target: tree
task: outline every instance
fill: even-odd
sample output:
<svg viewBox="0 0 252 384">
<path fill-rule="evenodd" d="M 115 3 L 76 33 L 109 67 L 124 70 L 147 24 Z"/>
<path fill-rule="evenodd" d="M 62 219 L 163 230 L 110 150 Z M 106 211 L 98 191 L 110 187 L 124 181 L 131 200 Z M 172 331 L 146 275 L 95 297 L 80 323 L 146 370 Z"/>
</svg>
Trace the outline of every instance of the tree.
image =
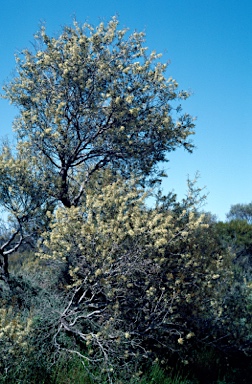
<svg viewBox="0 0 252 384">
<path fill-rule="evenodd" d="M 248 203 L 250 204 L 238 204 L 232 205 L 229 212 L 226 216 L 229 221 L 234 220 L 243 220 L 247 221 L 248 224 L 252 224 L 252 203 Z"/>
<path fill-rule="evenodd" d="M 32 237 L 36 238 L 35 233 L 37 226 L 41 226 L 43 221 L 42 217 L 44 211 L 48 210 L 50 200 L 48 200 L 45 191 L 41 187 L 39 174 L 36 170 L 36 166 L 28 158 L 24 158 L 19 152 L 15 157 L 11 152 L 9 145 L 4 145 L 0 154 L 0 205 L 8 215 L 8 223 L 2 225 L 2 231 L 3 236 L 0 237 L 0 279 L 8 280 L 9 274 L 9 255 L 15 252 L 20 247 L 24 240 Z"/>
<path fill-rule="evenodd" d="M 221 222 L 216 223 L 216 228 L 220 239 L 224 247 L 230 247 L 235 254 L 236 255 L 234 260 L 242 269 L 244 275 L 251 279 L 252 257 L 252 224 L 250 224 L 246 221 L 237 219 L 225 223 Z"/>
<path fill-rule="evenodd" d="M 118 22 L 113 18 L 105 27 L 102 23 L 95 29 L 88 25 L 81 27 L 75 23 L 73 28 L 65 27 L 59 38 L 49 38 L 43 27 L 36 38 L 35 52 L 26 50 L 17 60 L 17 75 L 5 88 L 5 97 L 20 108 L 20 115 L 15 124 L 19 144 L 12 153 L 7 144 L 0 150 L 0 205 L 10 214 L 7 226 L 0 229 L 0 257 L 1 277 L 10 285 L 1 284 L 0 299 L 0 374 L 5 371 L 7 383 L 11 375 L 20 378 L 20 365 L 24 377 L 35 359 L 38 369 L 32 371 L 44 372 L 60 360 L 56 358 L 64 351 L 64 357 L 74 354 L 80 357 L 84 367 L 103 376 L 101 381 L 116 382 L 122 372 L 130 379 L 135 368 L 139 368 L 144 360 L 150 363 L 159 358 L 165 359 L 175 352 L 190 362 L 190 344 L 201 346 L 204 341 L 221 349 L 235 348 L 249 353 L 251 342 L 250 298 L 246 281 L 240 290 L 233 283 L 233 255 L 228 247 L 224 248 L 216 232 L 216 225 L 211 215 L 202 216 L 194 205 L 202 202 L 200 191 L 190 180 L 188 196 L 179 203 L 171 192 L 166 198 L 158 193 L 156 207 L 149 208 L 144 201 L 151 193 L 146 186 L 158 176 L 158 163 L 166 160 L 167 153 L 181 146 L 190 151 L 194 148 L 188 139 L 193 132 L 194 125 L 190 116 L 182 113 L 175 103 L 189 95 L 185 92 L 179 92 L 175 80 L 165 78 L 166 65 L 157 62 L 158 56 L 154 53 L 147 55 L 143 33 L 135 33 L 127 37 L 127 30 L 117 30 Z M 35 244 L 34 263 L 26 264 L 21 277 L 9 274 L 8 256 L 20 247 L 26 238 Z M 40 380 L 26 379 L 31 383 Z"/>
<path fill-rule="evenodd" d="M 22 52 L 22 57 L 17 57 L 17 76 L 4 87 L 5 97 L 20 109 L 20 115 L 15 124 L 15 129 L 22 144 L 32 157 L 36 158 L 42 172 L 44 189 L 67 207 L 78 205 L 92 174 L 102 168 L 109 166 L 127 178 L 133 173 L 146 181 L 157 174 L 157 163 L 166 160 L 167 153 L 181 146 L 191 152 L 193 147 L 188 138 L 193 133 L 194 123 L 190 116 L 181 112 L 181 106 L 173 104 L 175 100 L 186 99 L 189 93 L 178 90 L 178 84 L 172 78 L 166 79 L 165 74 L 167 65 L 156 61 L 160 57 L 154 52 L 148 55 L 144 44 L 144 34 L 135 32 L 127 37 L 127 29 L 117 30 L 118 22 L 115 17 L 106 26 L 102 23 L 95 29 L 89 25 L 80 26 L 75 22 L 73 27 L 65 27 L 59 38 L 49 37 L 43 26 L 35 38 L 35 52 L 27 50 Z"/>
</svg>

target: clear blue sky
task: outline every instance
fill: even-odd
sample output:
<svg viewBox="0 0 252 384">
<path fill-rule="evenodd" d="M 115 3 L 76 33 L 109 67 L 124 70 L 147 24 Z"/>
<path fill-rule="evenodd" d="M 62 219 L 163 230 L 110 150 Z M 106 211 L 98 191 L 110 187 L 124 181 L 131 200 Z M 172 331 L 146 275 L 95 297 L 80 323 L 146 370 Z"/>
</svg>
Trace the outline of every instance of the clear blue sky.
<svg viewBox="0 0 252 384">
<path fill-rule="evenodd" d="M 95 25 L 102 20 L 108 20 L 114 15 L 118 15 L 121 27 L 146 31 L 148 48 L 163 53 L 163 61 L 171 60 L 167 75 L 176 78 L 181 88 L 191 90 L 194 94 L 184 105 L 185 111 L 197 117 L 195 141 L 197 148 L 191 156 L 182 150 L 176 151 L 169 156 L 170 162 L 165 165 L 169 176 L 163 183 L 164 192 L 174 190 L 180 198 L 185 195 L 187 174 L 193 179 L 196 172 L 200 172 L 199 186 L 207 186 L 205 191 L 209 193 L 205 210 L 210 211 L 223 220 L 231 205 L 237 203 L 248 203 L 252 201 L 252 128 L 251 124 L 252 98 L 252 0 L 101 0 L 46 0 L 42 1 L 26 0 L 8 0 L 1 3 L 0 22 L 0 80 L 1 86 L 11 74 L 15 66 L 14 54 L 22 49 L 31 47 L 33 35 L 39 28 L 40 22 L 45 22 L 49 34 L 58 33 L 63 25 L 72 23 L 73 16 L 81 23 L 87 21 Z M 3 99 L 0 103 L 0 136 L 11 135 L 12 120 L 17 112 Z"/>
</svg>

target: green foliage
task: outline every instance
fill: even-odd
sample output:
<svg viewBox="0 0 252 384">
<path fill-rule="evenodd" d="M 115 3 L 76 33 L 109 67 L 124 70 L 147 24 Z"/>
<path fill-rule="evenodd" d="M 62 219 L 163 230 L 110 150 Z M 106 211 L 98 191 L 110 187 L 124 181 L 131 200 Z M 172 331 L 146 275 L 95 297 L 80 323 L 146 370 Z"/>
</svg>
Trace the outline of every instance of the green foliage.
<svg viewBox="0 0 252 384">
<path fill-rule="evenodd" d="M 141 379 L 139 383 L 142 384 L 189 384 L 190 382 L 189 380 L 185 379 L 183 374 L 181 374 L 179 369 L 176 369 L 174 373 L 174 371 L 168 376 L 166 372 L 165 371 L 161 369 L 159 365 L 155 363 L 148 373 L 144 375 Z"/>
<path fill-rule="evenodd" d="M 235 252 L 238 253 L 244 252 L 247 253 L 252 253 L 252 224 L 249 224 L 246 220 L 241 220 L 235 219 L 237 220 L 232 220 L 224 223 L 220 222 L 216 224 L 216 228 L 223 242 L 227 245 L 232 246 Z"/>
<path fill-rule="evenodd" d="M 233 220 L 244 220 L 248 222 L 246 223 L 252 224 L 252 203 L 248 203 L 250 204 L 236 204 L 231 206 L 230 210 L 227 215 L 228 220 L 232 221 Z"/>
<path fill-rule="evenodd" d="M 238 266 L 242 269 L 244 273 L 247 278 L 251 279 L 252 265 L 252 225 L 244 220 L 234 220 L 224 223 L 220 222 L 216 224 L 216 228 L 219 235 L 221 241 L 224 247 L 230 247 L 235 254 L 235 261 Z"/>
<path fill-rule="evenodd" d="M 252 369 L 251 358 L 241 353 L 235 354 L 234 355 L 222 353 L 219 349 L 214 348 L 211 344 L 208 345 L 204 344 L 192 351 L 193 357 L 193 362 L 190 367 L 190 373 L 193 378 L 193 382 L 210 384 L 214 383 L 221 384 L 229 384 L 244 383 L 249 384 L 251 380 Z"/>
</svg>

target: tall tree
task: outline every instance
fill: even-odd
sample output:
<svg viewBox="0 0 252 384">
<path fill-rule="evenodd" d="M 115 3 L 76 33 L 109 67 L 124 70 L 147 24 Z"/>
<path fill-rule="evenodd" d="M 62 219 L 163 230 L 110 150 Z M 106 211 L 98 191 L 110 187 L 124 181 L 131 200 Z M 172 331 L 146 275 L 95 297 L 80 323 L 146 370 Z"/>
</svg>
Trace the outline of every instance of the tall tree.
<svg viewBox="0 0 252 384">
<path fill-rule="evenodd" d="M 194 125 L 193 120 L 188 114 L 182 113 L 178 100 L 188 98 L 188 92 L 178 90 L 178 84 L 172 78 L 166 79 L 165 75 L 167 64 L 158 63 L 159 56 L 154 52 L 147 54 L 147 48 L 143 46 L 145 33 L 134 33 L 128 36 L 127 29 L 119 30 L 117 18 L 113 18 L 107 25 L 101 24 L 96 28 L 86 24 L 82 27 L 75 22 L 73 27 L 65 27 L 59 37 L 49 37 L 43 27 L 35 37 L 35 51 L 24 50 L 17 60 L 17 76 L 4 87 L 5 97 L 20 109 L 20 115 L 14 124 L 19 138 L 32 157 L 36 158 L 42 170 L 44 188 L 67 207 L 78 205 L 91 175 L 99 169 L 109 166 L 127 178 L 134 173 L 145 181 L 157 175 L 157 163 L 166 160 L 167 153 L 181 146 L 190 152 L 193 147 L 188 138 L 193 133 Z"/>
</svg>

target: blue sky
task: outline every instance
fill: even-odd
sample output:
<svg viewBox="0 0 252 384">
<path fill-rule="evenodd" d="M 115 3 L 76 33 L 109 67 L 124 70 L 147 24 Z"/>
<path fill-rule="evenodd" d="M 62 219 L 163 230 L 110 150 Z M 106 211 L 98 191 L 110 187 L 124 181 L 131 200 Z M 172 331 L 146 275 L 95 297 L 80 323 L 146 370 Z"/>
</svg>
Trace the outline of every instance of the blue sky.
<svg viewBox="0 0 252 384">
<path fill-rule="evenodd" d="M 196 148 L 192 156 L 180 149 L 169 155 L 170 162 L 164 165 L 169 176 L 163 183 L 163 193 L 174 190 L 181 199 L 186 193 L 186 176 L 193 178 L 196 172 L 200 173 L 199 186 L 206 186 L 205 191 L 209 194 L 204 209 L 217 215 L 223 221 L 231 205 L 238 203 L 248 203 L 252 201 L 252 129 L 250 116 L 252 109 L 252 2 L 248 0 L 92 0 L 53 0 L 35 1 L 9 0 L 1 3 L 0 24 L 0 82 L 1 86 L 10 77 L 15 65 L 14 54 L 25 48 L 30 48 L 35 34 L 41 22 L 46 22 L 48 34 L 57 34 L 65 24 L 71 24 L 74 16 L 81 23 L 87 21 L 95 25 L 102 20 L 107 21 L 114 15 L 118 15 L 121 26 L 140 31 L 146 30 L 146 46 L 163 54 L 163 61 L 171 60 L 166 76 L 176 77 L 181 89 L 190 89 L 194 95 L 184 104 L 184 110 L 196 117 L 196 134 L 193 138 Z M 11 136 L 12 122 L 17 111 L 4 100 L 0 100 L 0 136 Z"/>
</svg>

